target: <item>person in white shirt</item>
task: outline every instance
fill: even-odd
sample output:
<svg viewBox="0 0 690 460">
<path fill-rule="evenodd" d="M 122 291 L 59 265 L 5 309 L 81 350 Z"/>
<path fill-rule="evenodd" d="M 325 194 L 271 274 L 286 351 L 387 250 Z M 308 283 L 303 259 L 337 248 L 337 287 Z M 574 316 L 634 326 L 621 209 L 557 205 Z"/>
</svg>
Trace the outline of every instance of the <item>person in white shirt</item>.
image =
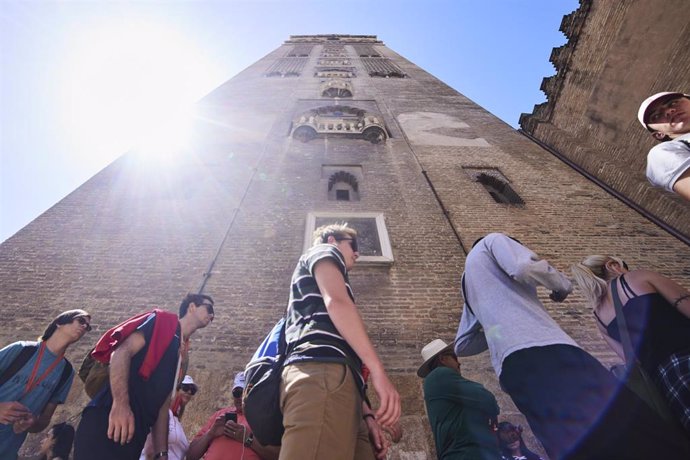
<svg viewBox="0 0 690 460">
<path fill-rule="evenodd" d="M 648 97 L 641 105 L 638 112 L 638 120 L 652 135 L 660 144 L 653 147 L 648 153 L 646 174 L 649 181 L 654 185 L 675 193 L 690 201 L 690 95 L 677 92 L 661 92 Z"/>
<path fill-rule="evenodd" d="M 183 460 L 189 447 L 189 443 L 180 421 L 186 406 L 193 398 L 198 391 L 198 387 L 193 380 L 191 376 L 186 375 L 179 386 L 169 412 L 168 455 L 167 460 Z M 154 455 L 151 434 L 147 438 L 145 446 L 139 460 L 150 460 L 154 459 Z"/>
</svg>

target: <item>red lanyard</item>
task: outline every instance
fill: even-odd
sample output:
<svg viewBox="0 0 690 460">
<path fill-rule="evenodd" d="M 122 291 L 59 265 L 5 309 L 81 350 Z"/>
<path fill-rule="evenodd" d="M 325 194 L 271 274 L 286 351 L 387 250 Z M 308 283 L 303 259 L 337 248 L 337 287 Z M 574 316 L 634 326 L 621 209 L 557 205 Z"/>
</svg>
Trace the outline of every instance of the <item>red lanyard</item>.
<svg viewBox="0 0 690 460">
<path fill-rule="evenodd" d="M 46 343 L 42 340 L 39 350 L 37 358 L 32 370 L 32 372 L 25 388 L 24 393 L 22 397 L 27 395 L 29 393 L 45 379 L 52 371 L 62 360 L 65 354 L 60 355 L 55 361 L 51 363 L 49 367 L 43 372 L 43 374 L 36 379 L 36 375 L 40 366 L 43 354 L 46 347 Z"/>
</svg>

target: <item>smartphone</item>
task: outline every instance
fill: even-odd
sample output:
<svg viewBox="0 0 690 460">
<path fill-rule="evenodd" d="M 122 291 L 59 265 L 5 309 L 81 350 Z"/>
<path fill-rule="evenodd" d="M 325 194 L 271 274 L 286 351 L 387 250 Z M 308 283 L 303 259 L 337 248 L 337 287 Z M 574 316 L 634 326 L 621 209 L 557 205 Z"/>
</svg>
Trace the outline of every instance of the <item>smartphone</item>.
<svg viewBox="0 0 690 460">
<path fill-rule="evenodd" d="M 227 412 L 229 413 L 225 413 L 225 421 L 232 421 L 236 423 L 237 423 L 237 414 L 235 413 Z"/>
</svg>

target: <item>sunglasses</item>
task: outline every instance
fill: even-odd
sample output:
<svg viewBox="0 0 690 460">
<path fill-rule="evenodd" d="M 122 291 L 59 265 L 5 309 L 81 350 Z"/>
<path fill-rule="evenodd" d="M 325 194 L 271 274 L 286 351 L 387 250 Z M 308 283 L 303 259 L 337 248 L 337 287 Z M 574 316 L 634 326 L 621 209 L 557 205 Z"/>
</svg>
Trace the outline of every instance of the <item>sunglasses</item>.
<svg viewBox="0 0 690 460">
<path fill-rule="evenodd" d="M 188 384 L 184 384 L 180 386 L 181 391 L 182 391 L 191 395 L 195 395 L 197 391 L 197 387 L 194 385 Z"/>
<path fill-rule="evenodd" d="M 77 321 L 78 321 L 81 326 L 86 326 L 86 331 L 88 332 L 92 330 L 92 328 L 89 322 L 83 317 L 78 317 L 74 319 Z"/>
<path fill-rule="evenodd" d="M 214 308 L 213 304 L 207 303 L 201 303 L 199 306 L 205 307 L 207 310 L 209 314 L 214 314 Z"/>
<path fill-rule="evenodd" d="M 354 238 L 335 238 L 337 242 L 338 241 L 347 241 L 351 242 L 349 243 L 353 251 L 354 252 L 358 252 L 358 247 L 357 240 Z"/>
</svg>

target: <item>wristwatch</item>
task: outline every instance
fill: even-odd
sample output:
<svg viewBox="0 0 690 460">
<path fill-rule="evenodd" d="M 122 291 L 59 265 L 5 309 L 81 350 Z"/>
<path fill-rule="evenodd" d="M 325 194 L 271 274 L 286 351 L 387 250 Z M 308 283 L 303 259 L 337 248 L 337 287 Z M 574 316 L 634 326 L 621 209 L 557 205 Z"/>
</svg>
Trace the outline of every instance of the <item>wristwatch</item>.
<svg viewBox="0 0 690 460">
<path fill-rule="evenodd" d="M 250 434 L 246 439 L 244 442 L 244 446 L 247 447 L 251 447 L 252 443 L 253 443 L 254 439 L 253 433 L 250 433 Z"/>
</svg>

